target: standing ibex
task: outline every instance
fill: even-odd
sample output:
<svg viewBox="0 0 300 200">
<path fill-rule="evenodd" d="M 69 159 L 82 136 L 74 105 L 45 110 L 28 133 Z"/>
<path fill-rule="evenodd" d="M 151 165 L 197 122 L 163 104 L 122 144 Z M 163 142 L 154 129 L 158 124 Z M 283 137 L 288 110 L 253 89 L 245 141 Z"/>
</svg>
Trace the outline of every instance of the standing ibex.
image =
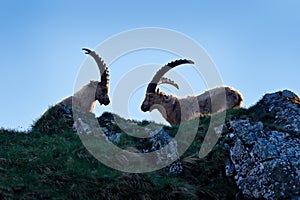
<svg viewBox="0 0 300 200">
<path fill-rule="evenodd" d="M 88 84 L 84 85 L 81 89 L 74 94 L 74 95 L 62 100 L 62 104 L 72 107 L 72 104 L 74 104 L 83 112 L 92 112 L 94 109 L 97 100 L 100 104 L 109 105 L 110 101 L 108 94 L 109 84 L 108 85 L 109 77 L 109 73 L 106 65 L 102 59 L 93 51 L 90 50 L 86 48 L 81 49 L 87 52 L 84 53 L 88 54 L 93 57 L 96 62 L 100 72 L 100 76 L 101 78 L 100 82 L 91 80 Z"/>
<path fill-rule="evenodd" d="M 48 109 L 35 123 L 32 127 L 38 129 L 45 133 L 52 134 L 55 132 L 60 132 L 68 126 L 78 129 L 82 129 L 84 126 L 84 124 L 79 122 L 80 121 L 79 117 L 83 118 L 87 113 L 92 112 L 97 100 L 100 104 L 109 105 L 110 101 L 108 94 L 109 85 L 108 83 L 109 79 L 109 74 L 106 65 L 103 61 L 95 52 L 85 48 L 82 49 L 88 54 L 93 57 L 97 64 L 99 69 L 101 78 L 100 82 L 98 81 L 91 81 L 85 85 L 78 91 L 72 96 L 67 97 L 58 103 L 54 106 Z M 76 115 L 74 118 L 74 114 Z"/>
<path fill-rule="evenodd" d="M 211 114 L 229 109 L 236 107 L 240 107 L 242 103 L 242 98 L 241 94 L 237 91 L 229 87 L 218 87 L 207 91 L 200 95 L 196 96 L 189 96 L 185 98 L 179 98 L 171 95 L 167 95 L 163 92 L 159 92 L 158 88 L 156 92 L 156 88 L 164 74 L 174 67 L 183 64 L 193 64 L 194 62 L 190 60 L 182 59 L 184 60 L 178 60 L 169 63 L 161 68 L 155 75 L 152 80 L 148 85 L 147 89 L 146 96 L 141 106 L 141 110 L 144 112 L 151 111 L 154 109 L 158 109 L 158 110 L 167 121 L 172 125 L 178 124 L 182 121 L 187 121 L 196 117 L 207 114 Z"/>
</svg>

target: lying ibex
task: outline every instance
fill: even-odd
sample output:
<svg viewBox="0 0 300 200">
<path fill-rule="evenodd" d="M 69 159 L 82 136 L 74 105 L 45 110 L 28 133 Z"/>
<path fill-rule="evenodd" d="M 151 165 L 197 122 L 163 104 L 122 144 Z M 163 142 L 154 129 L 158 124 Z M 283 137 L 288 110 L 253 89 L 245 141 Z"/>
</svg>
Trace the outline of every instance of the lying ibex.
<svg viewBox="0 0 300 200">
<path fill-rule="evenodd" d="M 92 112 L 94 109 L 97 100 L 100 104 L 109 105 L 110 101 L 108 94 L 109 86 L 108 82 L 109 80 L 109 73 L 106 65 L 102 59 L 93 51 L 90 50 L 86 48 L 81 49 L 87 52 L 85 52 L 85 53 L 93 57 L 96 62 L 100 72 L 100 76 L 101 78 L 100 82 L 91 80 L 88 84 L 84 85 L 81 89 L 74 94 L 74 96 L 71 96 L 63 100 L 59 103 L 72 107 L 72 104 L 74 104 L 83 112 Z"/>
<path fill-rule="evenodd" d="M 158 110 L 167 121 L 172 125 L 178 124 L 182 121 L 187 121 L 196 117 L 207 114 L 211 114 L 233 108 L 241 106 L 242 102 L 242 97 L 240 93 L 232 88 L 223 86 L 208 90 L 202 94 L 197 96 L 189 96 L 185 98 L 179 98 L 171 95 L 167 95 L 163 92 L 159 92 L 159 89 L 155 90 L 159 82 L 164 75 L 166 73 L 171 69 L 176 66 L 183 64 L 193 64 L 194 62 L 190 60 L 182 59 L 184 60 L 178 60 L 169 63 L 161 68 L 155 75 L 152 80 L 148 85 L 147 89 L 146 96 L 141 106 L 141 110 L 144 112 L 151 111 L 154 109 L 158 109 Z"/>
</svg>

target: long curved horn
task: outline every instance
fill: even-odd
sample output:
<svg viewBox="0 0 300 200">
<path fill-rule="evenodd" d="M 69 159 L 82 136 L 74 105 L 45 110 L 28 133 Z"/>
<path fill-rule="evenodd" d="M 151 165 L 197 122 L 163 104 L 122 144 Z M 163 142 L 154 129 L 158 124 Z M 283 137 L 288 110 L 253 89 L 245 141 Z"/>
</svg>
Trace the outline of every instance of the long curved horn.
<svg viewBox="0 0 300 200">
<path fill-rule="evenodd" d="M 178 90 L 179 88 L 179 87 L 177 83 L 176 83 L 172 80 L 168 78 L 164 77 L 162 77 L 158 83 L 157 85 L 164 84 L 168 84 L 173 86 L 177 88 Z"/>
<path fill-rule="evenodd" d="M 85 48 L 82 48 L 83 51 L 86 51 L 85 54 L 88 54 L 93 57 L 96 62 L 100 72 L 101 82 L 106 85 L 108 84 L 109 78 L 109 72 L 107 66 L 100 56 L 93 51 L 89 49 Z"/>
<path fill-rule="evenodd" d="M 164 66 L 158 71 L 157 72 L 154 76 L 152 80 L 148 85 L 147 89 L 147 93 L 155 93 L 155 90 L 159 81 L 164 75 L 166 73 L 172 68 L 182 64 L 194 64 L 194 62 L 190 60 L 184 59 L 180 59 L 182 60 L 176 60 L 169 63 Z"/>
</svg>

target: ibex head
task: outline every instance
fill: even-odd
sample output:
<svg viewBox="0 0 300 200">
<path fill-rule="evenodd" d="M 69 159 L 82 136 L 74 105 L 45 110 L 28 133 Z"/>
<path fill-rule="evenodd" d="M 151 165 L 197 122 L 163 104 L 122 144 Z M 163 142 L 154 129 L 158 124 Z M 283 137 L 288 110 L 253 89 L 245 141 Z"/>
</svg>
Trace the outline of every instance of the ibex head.
<svg viewBox="0 0 300 200">
<path fill-rule="evenodd" d="M 227 108 L 232 108 L 241 107 L 242 103 L 243 103 L 243 99 L 241 93 L 236 90 L 233 89 L 229 87 L 226 87 L 225 90 L 226 94 L 226 98 Z"/>
<path fill-rule="evenodd" d="M 95 94 L 95 100 L 98 100 L 100 104 L 108 105 L 110 102 L 109 95 L 108 97 L 109 85 L 109 72 L 107 67 L 103 60 L 95 52 L 90 50 L 90 49 L 85 48 L 81 49 L 84 50 L 86 54 L 87 54 L 93 57 L 96 62 L 100 72 L 100 82 L 97 83 L 97 86 Z"/>
<path fill-rule="evenodd" d="M 183 59 L 181 60 L 177 60 L 169 63 L 161 68 L 154 76 L 152 80 L 148 85 L 146 95 L 144 100 L 141 106 L 141 110 L 144 112 L 151 111 L 156 108 L 159 109 L 162 107 L 166 109 L 166 106 L 170 106 L 170 102 L 172 99 L 172 97 L 167 95 L 163 92 L 159 92 L 159 89 L 156 90 L 157 85 L 164 83 L 167 83 L 172 85 L 178 88 L 178 85 L 172 81 L 163 77 L 165 73 L 166 73 L 171 69 L 176 66 L 183 64 L 193 64 L 194 62 L 190 60 Z"/>
</svg>

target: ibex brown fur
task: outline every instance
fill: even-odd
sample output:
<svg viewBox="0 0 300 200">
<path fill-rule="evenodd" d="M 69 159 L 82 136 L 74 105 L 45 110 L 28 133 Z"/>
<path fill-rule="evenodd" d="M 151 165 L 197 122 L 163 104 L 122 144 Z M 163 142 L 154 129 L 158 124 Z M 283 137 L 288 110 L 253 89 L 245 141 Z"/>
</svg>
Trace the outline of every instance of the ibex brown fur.
<svg viewBox="0 0 300 200">
<path fill-rule="evenodd" d="M 160 80 L 164 74 L 172 68 L 179 65 L 184 64 L 193 64 L 193 61 L 187 60 L 178 60 L 169 63 L 163 67 L 157 72 L 148 86 L 146 96 L 141 106 L 141 110 L 144 112 L 151 111 L 154 109 L 158 109 L 158 110 L 167 121 L 172 125 L 178 124 L 182 121 L 187 121 L 199 116 L 207 114 L 211 114 L 233 108 L 242 106 L 242 95 L 238 91 L 233 89 L 229 87 L 224 86 L 211 89 L 197 96 L 189 96 L 185 98 L 179 98 L 175 96 L 171 95 L 167 95 L 163 92 L 159 92 L 156 88 Z"/>
</svg>

